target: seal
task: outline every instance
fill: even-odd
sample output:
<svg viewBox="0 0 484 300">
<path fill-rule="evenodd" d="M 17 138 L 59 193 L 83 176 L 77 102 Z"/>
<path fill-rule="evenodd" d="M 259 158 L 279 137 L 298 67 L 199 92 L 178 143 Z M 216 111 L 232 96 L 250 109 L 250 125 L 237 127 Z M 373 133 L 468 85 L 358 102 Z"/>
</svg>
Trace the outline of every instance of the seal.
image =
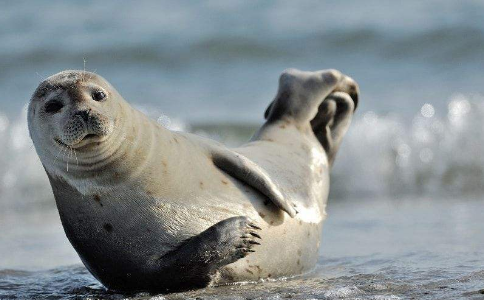
<svg viewBox="0 0 484 300">
<path fill-rule="evenodd" d="M 107 288 L 119 291 L 178 291 L 237 281 L 247 281 L 300 274 L 311 270 L 316 264 L 329 187 L 329 173 L 342 138 L 348 128 L 358 100 L 358 86 L 352 79 L 335 70 L 307 72 L 290 69 L 281 75 L 277 94 L 265 113 L 266 121 L 247 144 L 232 150 L 219 143 L 187 133 L 170 131 L 129 105 L 113 87 L 99 75 L 83 71 L 63 71 L 42 81 L 31 98 L 28 110 L 28 127 L 36 150 L 49 178 L 66 235 L 89 271 Z"/>
</svg>

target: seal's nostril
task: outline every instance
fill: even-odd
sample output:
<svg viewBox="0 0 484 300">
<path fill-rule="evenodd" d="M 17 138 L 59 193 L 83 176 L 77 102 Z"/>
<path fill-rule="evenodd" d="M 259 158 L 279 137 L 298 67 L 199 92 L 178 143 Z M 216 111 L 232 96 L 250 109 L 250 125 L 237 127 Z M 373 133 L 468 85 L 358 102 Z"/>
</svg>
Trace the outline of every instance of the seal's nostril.
<svg viewBox="0 0 484 300">
<path fill-rule="evenodd" d="M 89 118 L 89 111 L 85 110 L 81 111 L 79 111 L 75 113 L 75 116 L 79 116 L 80 117 L 86 122 L 88 122 Z"/>
</svg>

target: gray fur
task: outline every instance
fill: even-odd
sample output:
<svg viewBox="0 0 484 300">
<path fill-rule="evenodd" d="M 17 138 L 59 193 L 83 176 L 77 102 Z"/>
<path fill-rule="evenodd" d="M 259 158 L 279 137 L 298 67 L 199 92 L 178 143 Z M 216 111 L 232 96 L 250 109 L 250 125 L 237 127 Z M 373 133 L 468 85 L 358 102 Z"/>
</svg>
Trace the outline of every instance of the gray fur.
<svg viewBox="0 0 484 300">
<path fill-rule="evenodd" d="M 265 171 L 256 164 L 239 153 L 222 148 L 223 149 L 216 149 L 213 154 L 213 160 L 215 165 L 232 176 L 251 186 L 266 196 L 278 207 L 288 213 L 291 217 L 295 216 L 297 212 L 293 204 L 289 202 L 287 198 L 282 193 L 276 183 L 274 183 L 269 175 L 265 173 Z"/>
</svg>

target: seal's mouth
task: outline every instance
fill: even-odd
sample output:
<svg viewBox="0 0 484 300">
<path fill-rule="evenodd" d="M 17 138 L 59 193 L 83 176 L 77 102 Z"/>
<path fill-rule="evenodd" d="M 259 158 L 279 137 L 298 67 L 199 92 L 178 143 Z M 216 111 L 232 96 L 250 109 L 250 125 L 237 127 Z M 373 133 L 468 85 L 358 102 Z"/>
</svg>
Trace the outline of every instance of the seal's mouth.
<svg viewBox="0 0 484 300">
<path fill-rule="evenodd" d="M 83 137 L 77 141 L 69 145 L 69 144 L 64 143 L 61 139 L 57 138 L 54 138 L 54 141 L 61 146 L 69 148 L 79 148 L 92 143 L 96 142 L 100 142 L 102 136 L 95 134 L 89 133 L 91 134 L 87 134 Z"/>
<path fill-rule="evenodd" d="M 56 138 L 54 138 L 54 141 L 61 146 L 66 147 L 71 147 L 61 141 L 60 139 Z"/>
<path fill-rule="evenodd" d="M 98 135 L 94 134 L 88 134 L 80 141 L 92 138 L 98 137 Z"/>
</svg>

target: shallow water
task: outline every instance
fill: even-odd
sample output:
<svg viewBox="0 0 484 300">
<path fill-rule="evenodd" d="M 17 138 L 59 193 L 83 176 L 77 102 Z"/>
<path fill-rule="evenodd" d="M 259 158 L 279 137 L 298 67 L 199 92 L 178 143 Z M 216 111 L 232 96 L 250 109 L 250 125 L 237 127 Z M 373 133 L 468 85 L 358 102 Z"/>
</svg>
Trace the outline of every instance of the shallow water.
<svg viewBox="0 0 484 300">
<path fill-rule="evenodd" d="M 81 264 L 64 236 L 58 218 L 53 210 L 28 214 L 20 213 L 8 220 L 2 218 L 1 226 L 4 230 L 0 236 L 6 249 L 1 249 L 0 265 L 8 268 L 0 271 L 0 298 L 51 299 L 82 298 L 138 299 L 343 299 L 484 299 L 484 220 L 482 216 L 484 201 L 477 199 L 386 199 L 374 200 L 366 199 L 350 199 L 331 203 L 328 210 L 329 218 L 325 224 L 319 262 L 313 272 L 300 277 L 240 284 L 167 295 L 151 295 L 147 294 L 123 295 L 106 291 L 88 272 Z M 35 267 L 49 266 L 49 270 L 31 271 L 18 271 Z M 15 270 L 9 269 L 8 265 L 16 266 Z"/>
<path fill-rule="evenodd" d="M 320 259 L 314 272 L 295 278 L 210 288 L 185 293 L 159 296 L 146 294 L 120 295 L 106 291 L 84 268 L 64 235 L 47 179 L 28 137 L 24 114 L 11 119 L 2 136 L 7 143 L 0 144 L 6 155 L 0 157 L 0 169 L 3 180 L 0 192 L 0 298 L 43 299 L 87 298 L 136 299 L 258 299 L 473 299 L 484 299 L 484 217 L 482 158 L 484 135 L 474 127 L 481 126 L 484 113 L 481 102 L 463 98 L 451 100 L 446 118 L 434 115 L 429 117 L 418 111 L 410 125 L 396 117 L 367 113 L 357 117 L 344 142 L 332 175 L 332 182 L 327 221 L 324 228 Z M 249 124 L 190 124 L 161 116 L 160 122 L 174 129 L 183 129 L 220 140 L 230 145 L 238 145 L 248 138 L 257 126 Z M 430 151 L 432 157 L 421 156 Z M 460 148 L 466 144 L 474 147 Z M 461 111 L 452 107 L 464 107 Z"/>
<path fill-rule="evenodd" d="M 234 299 L 484 299 L 484 199 L 484 51 L 484 5 L 483 1 L 411 0 L 399 3 L 379 1 L 280 1 L 276 2 L 206 1 L 184 6 L 178 1 L 95 2 L 63 1 L 19 1 L 0 1 L 0 298 L 46 299 L 85 298 L 182 299 L 187 298 Z M 234 146 L 246 141 L 261 122 L 264 111 L 276 92 L 278 75 L 287 67 L 309 70 L 337 68 L 354 77 L 361 86 L 361 104 L 340 150 L 333 170 L 327 221 L 324 228 L 321 256 L 314 272 L 295 278 L 212 288 L 173 295 L 120 295 L 107 292 L 85 269 L 63 233 L 48 181 L 27 133 L 25 106 L 38 83 L 47 76 L 65 69 L 85 68 L 106 77 L 127 100 L 166 126 L 208 136 Z"/>
</svg>

